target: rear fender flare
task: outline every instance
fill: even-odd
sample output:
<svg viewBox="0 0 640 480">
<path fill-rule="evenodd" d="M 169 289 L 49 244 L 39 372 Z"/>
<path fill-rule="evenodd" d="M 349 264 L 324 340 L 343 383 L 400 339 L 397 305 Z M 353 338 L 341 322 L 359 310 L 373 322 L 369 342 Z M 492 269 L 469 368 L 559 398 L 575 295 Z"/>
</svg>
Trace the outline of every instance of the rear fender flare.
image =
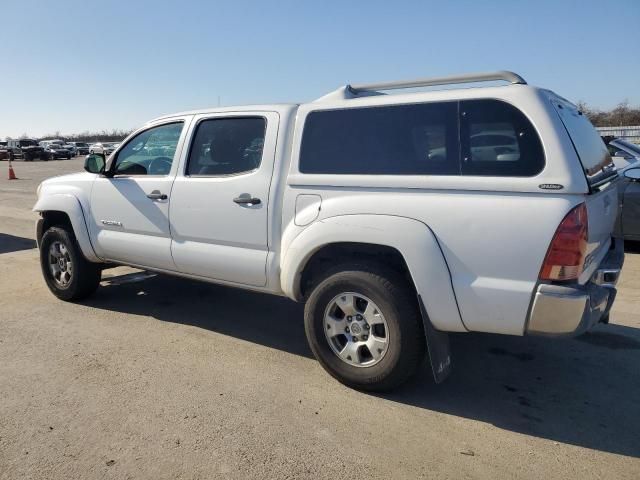
<svg viewBox="0 0 640 480">
<path fill-rule="evenodd" d="M 283 246 L 280 282 L 285 295 L 296 300 L 302 299 L 300 284 L 302 273 L 307 263 L 316 251 L 329 244 L 347 242 L 376 244 L 395 248 L 403 256 L 410 273 L 418 294 L 422 299 L 432 324 L 437 330 L 456 332 L 463 332 L 467 331 L 462 321 L 455 296 L 448 267 L 435 235 L 427 225 L 414 219 L 397 216 L 383 215 L 358 214 L 330 217 L 316 222 L 306 228 L 287 244 Z M 289 228 L 298 228 L 290 224 Z"/>
</svg>

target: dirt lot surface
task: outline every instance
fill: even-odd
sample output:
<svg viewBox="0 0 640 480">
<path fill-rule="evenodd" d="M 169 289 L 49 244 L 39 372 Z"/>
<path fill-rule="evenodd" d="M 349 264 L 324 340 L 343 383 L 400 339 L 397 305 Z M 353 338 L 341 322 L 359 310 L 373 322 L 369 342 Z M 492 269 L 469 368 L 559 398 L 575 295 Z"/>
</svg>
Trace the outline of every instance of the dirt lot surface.
<svg viewBox="0 0 640 480">
<path fill-rule="evenodd" d="M 367 395 L 343 387 L 324 372 L 311 356 L 304 337 L 301 306 L 284 299 L 167 277 L 136 274 L 126 267 L 105 271 L 103 285 L 94 297 L 76 305 L 57 301 L 42 282 L 33 239 L 35 188 L 44 177 L 80 170 L 82 159 L 14 164 L 19 181 L 7 181 L 7 162 L 0 162 L 0 479 L 330 478 L 334 479 L 417 478 L 640 479 L 640 255 L 629 253 L 611 322 L 578 339 L 558 340 L 474 334 L 453 335 L 454 374 L 445 384 L 435 386 L 425 368 L 412 383 L 389 395 Z"/>
</svg>

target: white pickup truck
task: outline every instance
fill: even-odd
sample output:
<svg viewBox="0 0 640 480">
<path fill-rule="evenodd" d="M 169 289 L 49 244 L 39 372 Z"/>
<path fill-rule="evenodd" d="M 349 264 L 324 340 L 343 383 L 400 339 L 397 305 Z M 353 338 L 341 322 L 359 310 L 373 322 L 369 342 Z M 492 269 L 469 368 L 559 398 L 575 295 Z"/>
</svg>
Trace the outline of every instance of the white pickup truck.
<svg viewBox="0 0 640 480">
<path fill-rule="evenodd" d="M 512 335 L 574 336 L 607 319 L 623 259 L 622 241 L 611 237 L 617 213 L 617 175 L 607 150 L 594 128 L 575 106 L 550 91 L 531 86 L 513 72 L 484 74 L 362 85 L 347 85 L 311 103 L 214 108 L 170 115 L 150 121 L 127 138 L 108 158 L 98 153 L 86 157 L 85 172 L 48 179 L 39 186 L 37 235 L 43 275 L 50 290 L 62 300 L 78 300 L 96 291 L 104 267 L 119 264 L 283 296 L 306 303 L 304 319 L 308 341 L 319 362 L 333 377 L 357 389 L 380 390 L 395 387 L 414 373 L 427 352 L 437 383 L 452 370 L 447 332 L 488 332 Z M 415 91 L 416 87 L 486 82 L 483 87 Z"/>
</svg>

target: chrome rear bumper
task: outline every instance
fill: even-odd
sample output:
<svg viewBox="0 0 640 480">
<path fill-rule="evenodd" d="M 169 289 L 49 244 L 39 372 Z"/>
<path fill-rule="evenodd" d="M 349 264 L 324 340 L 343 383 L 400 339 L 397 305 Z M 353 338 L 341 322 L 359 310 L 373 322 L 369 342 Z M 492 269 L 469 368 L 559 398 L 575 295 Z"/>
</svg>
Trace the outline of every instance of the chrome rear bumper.
<svg viewBox="0 0 640 480">
<path fill-rule="evenodd" d="M 608 322 L 608 316 L 617 292 L 615 286 L 619 278 L 624 259 L 624 248 L 622 239 L 613 238 L 611 248 L 588 283 L 584 285 L 572 285 L 568 286 L 545 284 L 539 285 L 535 294 L 527 324 L 526 333 L 532 335 L 563 336 L 573 336 L 581 334 L 600 322 Z"/>
</svg>

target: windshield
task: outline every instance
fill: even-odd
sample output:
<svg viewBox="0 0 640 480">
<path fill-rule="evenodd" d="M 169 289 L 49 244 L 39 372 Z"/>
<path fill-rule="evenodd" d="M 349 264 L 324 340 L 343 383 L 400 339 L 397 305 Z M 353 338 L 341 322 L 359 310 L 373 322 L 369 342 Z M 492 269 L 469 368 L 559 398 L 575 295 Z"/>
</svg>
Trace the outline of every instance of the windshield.
<svg viewBox="0 0 640 480">
<path fill-rule="evenodd" d="M 88 147 L 88 144 L 86 143 L 76 142 L 76 147 Z"/>
<path fill-rule="evenodd" d="M 36 142 L 32 140 L 21 140 L 20 142 L 20 146 L 32 146 L 36 145 Z"/>
</svg>

